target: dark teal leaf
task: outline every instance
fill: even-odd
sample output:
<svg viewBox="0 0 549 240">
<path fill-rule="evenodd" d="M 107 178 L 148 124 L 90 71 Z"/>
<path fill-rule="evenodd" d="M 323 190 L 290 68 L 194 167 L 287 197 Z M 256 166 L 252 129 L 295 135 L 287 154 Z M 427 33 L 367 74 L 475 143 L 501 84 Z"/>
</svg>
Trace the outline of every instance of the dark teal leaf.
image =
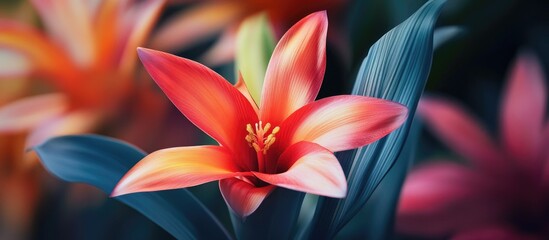
<svg viewBox="0 0 549 240">
<path fill-rule="evenodd" d="M 433 35 L 435 23 L 445 0 L 430 0 L 409 18 L 379 39 L 371 48 L 361 67 L 352 94 L 376 97 L 395 101 L 406 105 L 409 109 L 409 115 L 413 116 L 430 71 L 433 51 Z M 321 198 L 318 205 L 315 222 L 311 230 L 314 239 L 323 238 L 331 238 L 361 209 L 394 163 L 400 154 L 413 118 L 409 118 L 404 125 L 384 138 L 367 146 L 345 153 L 338 155 L 343 168 L 347 174 L 349 191 L 346 198 L 342 199 Z"/>
<path fill-rule="evenodd" d="M 90 184 L 100 189 L 109 195 L 117 183 L 127 171 L 146 155 L 144 152 L 126 143 L 109 138 L 92 135 L 78 135 L 53 138 L 34 148 L 46 169 L 58 177 L 66 181 Z M 130 194 L 115 198 L 140 212 L 156 223 L 178 239 L 227 239 L 231 237 L 213 215 L 190 193 L 184 189 L 166 191 Z"/>
<path fill-rule="evenodd" d="M 265 200 L 253 214 L 243 219 L 234 213 L 231 213 L 232 222 L 238 239 L 289 239 L 294 231 L 304 196 L 304 193 L 277 187 Z"/>
<path fill-rule="evenodd" d="M 441 27 L 436 29 L 434 33 L 433 40 L 433 49 L 436 49 L 445 43 L 451 40 L 464 32 L 465 31 L 461 28 L 457 26 L 447 26 L 445 27 Z"/>
<path fill-rule="evenodd" d="M 379 185 L 365 205 L 355 217 L 338 233 L 336 238 L 341 239 L 360 239 L 377 240 L 392 239 L 395 213 L 396 208 L 400 194 L 400 191 L 406 175 L 412 164 L 415 158 L 415 153 L 421 132 L 421 123 L 420 119 L 416 117 L 413 121 L 411 129 L 401 154 L 393 166 Z"/>
</svg>

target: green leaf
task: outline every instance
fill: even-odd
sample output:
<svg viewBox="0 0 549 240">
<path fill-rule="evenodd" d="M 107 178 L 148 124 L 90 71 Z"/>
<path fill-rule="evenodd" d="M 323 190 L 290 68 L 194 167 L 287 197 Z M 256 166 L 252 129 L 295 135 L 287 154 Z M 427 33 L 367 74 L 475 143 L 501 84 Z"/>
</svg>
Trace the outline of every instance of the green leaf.
<svg viewBox="0 0 549 240">
<path fill-rule="evenodd" d="M 255 212 L 246 218 L 242 219 L 236 214 L 231 212 L 231 219 L 238 239 L 290 239 L 297 221 L 305 193 L 295 191 L 278 187 L 265 200 Z"/>
<path fill-rule="evenodd" d="M 433 35 L 435 23 L 445 0 L 431 0 L 424 5 L 409 18 L 380 38 L 371 48 L 361 67 L 352 94 L 376 97 L 395 101 L 406 105 L 409 109 L 409 116 L 413 116 L 430 71 L 433 51 Z M 380 140 L 367 146 L 338 155 L 347 176 L 349 190 L 346 198 L 340 199 L 320 198 L 315 217 L 316 222 L 312 226 L 313 238 L 331 238 L 360 210 L 400 155 L 413 118 L 409 118 L 404 125 L 392 133 Z"/>
<path fill-rule="evenodd" d="M 275 40 L 266 14 L 262 13 L 247 18 L 241 25 L 238 30 L 236 44 L 236 67 L 237 75 L 241 74 L 246 85 L 254 101 L 259 105 L 265 73 L 271 56 L 275 46 Z"/>
<path fill-rule="evenodd" d="M 109 138 L 92 135 L 76 135 L 53 138 L 38 146 L 33 149 L 38 155 L 41 161 L 47 170 L 58 177 L 69 182 L 85 183 L 97 187 L 109 195 L 118 182 L 127 171 L 146 155 L 143 151 L 123 142 Z M 230 236 L 218 221 L 191 193 L 184 189 L 166 191 L 138 193 L 121 196 L 115 198 L 140 212 L 178 239 L 230 239 Z"/>
</svg>

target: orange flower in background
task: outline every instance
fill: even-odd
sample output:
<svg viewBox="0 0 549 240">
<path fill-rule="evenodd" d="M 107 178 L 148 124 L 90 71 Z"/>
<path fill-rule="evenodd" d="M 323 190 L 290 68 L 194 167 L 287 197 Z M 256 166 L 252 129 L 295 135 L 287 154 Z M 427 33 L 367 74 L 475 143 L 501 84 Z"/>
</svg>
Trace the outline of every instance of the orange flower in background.
<svg viewBox="0 0 549 240">
<path fill-rule="evenodd" d="M 293 26 L 282 38 L 274 50 L 267 69 L 260 99 L 252 99 L 242 79 L 234 86 L 210 69 L 193 61 L 153 50 L 139 49 L 139 55 L 146 69 L 168 97 L 188 119 L 218 142 L 219 146 L 176 147 L 153 152 L 139 162 L 122 178 L 113 192 L 113 196 L 137 192 L 163 190 L 189 187 L 218 180 L 223 197 L 229 206 L 241 216 L 247 216 L 254 212 L 276 186 L 324 196 L 340 198 L 346 196 L 347 186 L 345 176 L 338 161 L 333 152 L 357 148 L 378 140 L 400 126 L 407 117 L 407 109 L 402 105 L 384 100 L 360 96 L 336 96 L 314 101 L 322 83 L 326 62 L 326 37 L 328 24 L 326 12 L 317 12 L 306 17 Z"/>
<path fill-rule="evenodd" d="M 187 48 L 209 37 L 222 33 L 220 37 L 215 44 L 202 58 L 206 63 L 214 65 L 229 62 L 234 57 L 234 44 L 236 36 L 235 32 L 238 26 L 246 17 L 254 15 L 260 12 L 266 12 L 276 31 L 281 34 L 295 22 L 312 12 L 328 9 L 332 13 L 341 11 L 348 1 L 344 0 L 305 0 L 297 2 L 289 0 L 268 1 L 260 0 L 211 0 L 207 1 L 181 1 L 195 4 L 183 10 L 174 17 L 167 20 L 165 24 L 155 33 L 151 43 L 152 48 L 171 52 Z"/>
<path fill-rule="evenodd" d="M 60 92 L 31 96 L 0 107 L 0 133 L 30 131 L 27 145 L 32 146 L 51 136 L 72 133 L 87 132 L 93 130 L 105 119 L 120 114 L 120 109 L 131 94 L 142 97 L 152 94 L 144 92 L 147 88 L 136 84 L 136 59 L 135 48 L 143 44 L 163 4 L 163 0 L 135 1 L 130 0 L 120 1 L 111 0 L 97 1 L 36 0 L 32 1 L 43 23 L 45 32 L 26 24 L 5 19 L 0 19 L 0 61 L 8 62 L 12 65 L 0 66 L 0 81 L 17 81 L 30 77 L 43 79 Z M 38 92 L 50 92 L 40 88 Z"/>
<path fill-rule="evenodd" d="M 457 104 L 445 99 L 431 97 L 423 99 L 418 108 L 428 126 L 449 147 L 466 158 L 469 166 L 448 161 L 431 163 L 420 167 L 411 173 L 404 185 L 398 211 L 397 228 L 403 233 L 431 237 L 455 237 L 452 239 L 547 239 L 549 235 L 549 152 L 546 145 L 549 141 L 546 107 L 546 90 L 542 68 L 535 57 L 529 54 L 521 54 L 515 63 L 509 78 L 501 107 L 501 143 L 496 143 L 472 116 Z"/>
<path fill-rule="evenodd" d="M 149 86 L 137 84 L 136 66 L 137 61 L 136 48 L 145 43 L 146 37 L 161 9 L 164 0 L 135 1 L 131 0 L 78 1 L 66 0 L 33 0 L 32 4 L 37 11 L 44 29 L 40 29 L 25 22 L 8 19 L 0 19 L 0 207 L 0 239 L 24 238 L 28 227 L 32 222 L 35 206 L 39 199 L 41 183 L 41 172 L 33 155 L 24 155 L 24 149 L 39 143 L 50 137 L 58 135 L 96 131 L 108 124 L 122 124 L 128 128 L 117 133 L 141 146 L 143 131 L 132 131 L 136 125 L 148 125 L 152 131 L 158 130 L 153 124 L 161 125 L 165 103 L 149 90 Z M 125 121 L 132 107 L 147 112 L 134 116 L 136 122 Z M 30 79 L 44 80 L 45 84 Z"/>
</svg>

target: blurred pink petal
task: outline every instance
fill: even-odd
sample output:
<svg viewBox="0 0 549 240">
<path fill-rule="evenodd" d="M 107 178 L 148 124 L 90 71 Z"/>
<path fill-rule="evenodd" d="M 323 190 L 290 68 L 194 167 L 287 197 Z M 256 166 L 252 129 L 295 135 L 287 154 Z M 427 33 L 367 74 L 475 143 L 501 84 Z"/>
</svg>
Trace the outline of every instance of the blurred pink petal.
<svg viewBox="0 0 549 240">
<path fill-rule="evenodd" d="M 208 37 L 212 37 L 226 27 L 229 26 L 239 19 L 243 13 L 237 2 L 229 1 L 211 1 L 192 8 L 188 10 L 186 9 L 176 17 L 169 20 L 154 34 L 150 45 L 152 48 L 171 52 L 183 49 L 197 43 L 202 40 Z"/>
<path fill-rule="evenodd" d="M 44 119 L 32 130 L 27 138 L 26 148 L 32 147 L 41 143 L 50 138 L 65 135 L 86 133 L 91 132 L 98 123 L 100 117 L 97 113 L 81 110 L 83 111 L 71 111 L 53 116 L 47 119 Z"/>
<path fill-rule="evenodd" d="M 72 57 L 79 65 L 84 66 L 92 63 L 95 58 L 95 43 L 93 40 L 93 16 L 96 5 L 89 5 L 96 1 L 81 1 L 59 0 L 32 0 L 32 1 L 52 38 L 58 42 L 60 46 L 65 46 Z"/>
<path fill-rule="evenodd" d="M 543 238 L 526 234 L 521 234 L 517 232 L 510 226 L 498 225 L 500 226 L 489 226 L 478 228 L 473 229 L 466 231 L 461 232 L 455 236 L 450 239 L 455 240 L 484 240 L 484 239 L 488 240 L 492 239 L 503 240 L 542 240 Z"/>
<path fill-rule="evenodd" d="M 447 162 L 439 162 L 422 166 L 409 175 L 402 189 L 401 198 L 398 209 L 399 215 L 396 225 L 398 230 L 410 234 L 425 236 L 442 236 L 497 218 L 498 208 L 497 203 L 491 203 L 492 199 L 484 193 L 485 188 L 482 184 L 483 176 L 476 172 L 458 164 Z"/>
<path fill-rule="evenodd" d="M 507 150 L 514 158 L 519 166 L 532 171 L 536 171 L 539 167 L 540 162 L 536 161 L 540 158 L 541 142 L 544 140 L 542 134 L 545 120 L 546 100 L 546 96 L 543 71 L 535 56 L 523 52 L 517 59 L 510 74 L 502 103 L 501 120 L 503 143 Z"/>
<path fill-rule="evenodd" d="M 491 169 L 500 168 L 506 163 L 504 158 L 493 140 L 480 125 L 477 120 L 458 104 L 441 98 L 431 97 L 423 97 L 420 102 L 418 107 L 418 111 L 425 121 L 428 128 L 449 147 L 473 162 L 475 165 L 484 169 Z"/>
<path fill-rule="evenodd" d="M 224 64 L 231 62 L 234 58 L 235 54 L 236 38 L 236 30 L 232 28 L 228 28 L 224 30 L 221 36 L 211 48 L 201 57 L 201 61 L 205 63 L 210 66 L 216 66 Z"/>
<path fill-rule="evenodd" d="M 67 99 L 62 94 L 48 94 L 25 98 L 4 106 L 0 108 L 0 133 L 4 133 L 24 131 L 35 127 L 45 121 L 61 114 L 66 111 L 67 111 L 68 107 Z"/>
</svg>

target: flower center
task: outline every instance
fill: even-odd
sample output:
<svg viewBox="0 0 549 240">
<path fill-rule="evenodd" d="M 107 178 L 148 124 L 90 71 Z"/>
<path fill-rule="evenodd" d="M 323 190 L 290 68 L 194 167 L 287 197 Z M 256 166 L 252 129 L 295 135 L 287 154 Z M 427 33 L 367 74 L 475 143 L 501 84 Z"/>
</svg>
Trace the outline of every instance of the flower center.
<svg viewBox="0 0 549 240">
<path fill-rule="evenodd" d="M 276 140 L 275 136 L 280 130 L 279 125 L 273 128 L 270 134 L 267 134 L 271 127 L 271 123 L 266 123 L 264 127 L 261 120 L 259 123 L 255 123 L 255 130 L 250 123 L 246 125 L 246 129 L 248 133 L 245 138 L 249 146 L 254 148 L 257 153 L 262 152 L 264 155 L 270 147 Z"/>
</svg>

